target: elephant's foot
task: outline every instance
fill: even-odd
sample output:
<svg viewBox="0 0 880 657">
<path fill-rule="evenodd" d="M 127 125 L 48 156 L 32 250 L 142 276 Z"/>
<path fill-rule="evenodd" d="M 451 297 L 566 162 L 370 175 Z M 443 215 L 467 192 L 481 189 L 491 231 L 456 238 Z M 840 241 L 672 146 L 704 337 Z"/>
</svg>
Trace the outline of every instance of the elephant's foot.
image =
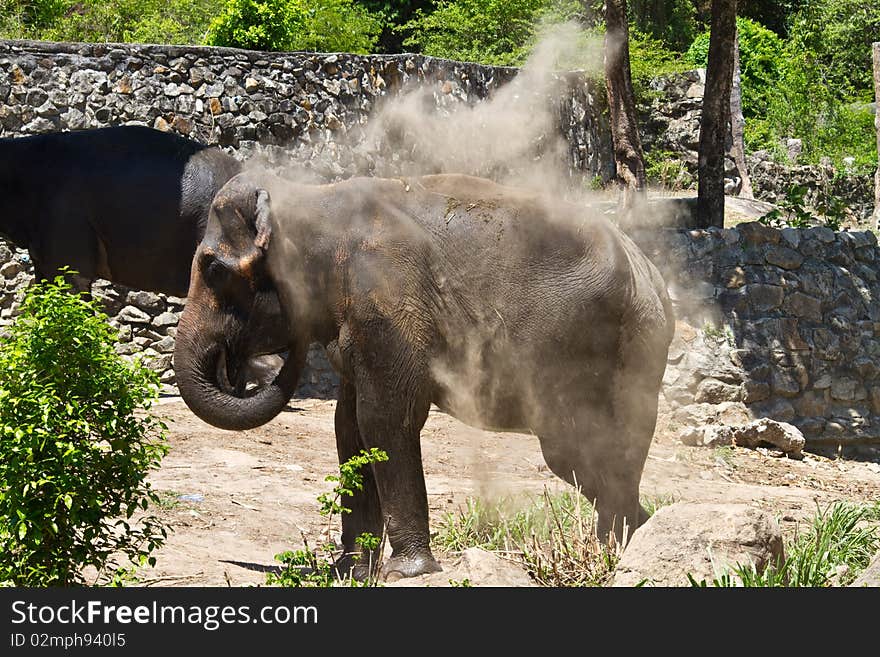
<svg viewBox="0 0 880 657">
<path fill-rule="evenodd" d="M 403 578 L 414 577 L 425 574 L 442 571 L 442 568 L 429 552 L 424 552 L 413 555 L 405 556 L 393 556 L 382 565 L 381 574 L 384 580 L 388 582 L 392 582 Z"/>
<path fill-rule="evenodd" d="M 340 580 L 345 580 L 351 578 L 359 582 L 363 582 L 369 579 L 372 565 L 372 574 L 375 575 L 378 570 L 376 562 L 370 563 L 368 555 L 363 555 L 360 553 L 348 553 L 341 556 L 334 562 L 333 571 L 336 576 Z"/>
</svg>

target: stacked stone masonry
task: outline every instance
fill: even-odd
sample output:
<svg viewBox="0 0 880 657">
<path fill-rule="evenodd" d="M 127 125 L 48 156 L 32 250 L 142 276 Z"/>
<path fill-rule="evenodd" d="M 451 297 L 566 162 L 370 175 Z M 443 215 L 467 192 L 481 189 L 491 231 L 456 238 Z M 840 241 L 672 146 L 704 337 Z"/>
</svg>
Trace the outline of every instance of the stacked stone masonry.
<svg viewBox="0 0 880 657">
<path fill-rule="evenodd" d="M 874 232 L 834 232 L 824 227 L 778 230 L 753 221 L 728 229 L 653 231 L 633 235 L 667 278 L 676 308 L 677 330 L 669 355 L 663 394 L 672 406 L 744 404 L 753 417 L 769 417 L 797 425 L 811 444 L 880 443 L 880 280 L 877 269 L 880 253 Z"/>
</svg>

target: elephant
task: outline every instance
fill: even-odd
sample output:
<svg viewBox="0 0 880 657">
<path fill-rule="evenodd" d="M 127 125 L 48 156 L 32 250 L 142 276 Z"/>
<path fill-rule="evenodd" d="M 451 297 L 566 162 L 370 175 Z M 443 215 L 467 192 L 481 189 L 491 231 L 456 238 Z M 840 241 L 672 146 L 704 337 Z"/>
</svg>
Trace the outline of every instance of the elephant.
<svg viewBox="0 0 880 657">
<path fill-rule="evenodd" d="M 77 272 L 71 279 L 77 289 L 87 291 L 96 277 L 133 288 L 182 296 L 188 292 L 190 266 L 196 247 L 203 236 L 211 201 L 219 188 L 242 169 L 241 163 L 223 151 L 177 135 L 141 126 L 121 126 L 0 139 L 0 234 L 29 251 L 37 279 L 53 279 L 64 265 Z"/>
<path fill-rule="evenodd" d="M 663 277 L 632 240 L 613 224 L 576 204 L 457 173 L 395 179 L 356 178 L 325 185 L 296 184 L 257 170 L 234 176 L 214 197 L 205 235 L 193 259 L 187 305 L 179 324 L 174 358 L 181 397 L 195 414 L 216 427 L 245 431 L 275 418 L 292 395 L 310 342 L 321 343 L 341 379 L 334 421 L 339 463 L 368 448 L 384 449 L 390 460 L 373 464 L 342 522 L 343 555 L 336 564 L 345 574 L 380 556 L 361 552 L 354 539 L 364 532 L 387 536 L 392 553 L 379 572 L 388 580 L 441 570 L 430 548 L 427 496 L 420 447 L 420 432 L 433 405 L 472 426 L 497 431 L 535 434 L 549 469 L 596 503 L 598 535 L 617 542 L 648 517 L 639 500 L 639 484 L 657 419 L 658 395 L 675 324 Z M 240 363 L 248 358 L 247 337 L 272 303 L 279 303 L 286 323 L 289 357 L 272 383 L 246 395 L 237 394 Z"/>
<path fill-rule="evenodd" d="M 29 251 L 37 280 L 54 278 L 65 265 L 76 273 L 67 276 L 74 290 L 88 293 L 95 277 L 133 288 L 181 296 L 187 295 L 192 258 L 205 230 L 211 202 L 222 185 L 242 170 L 242 164 L 221 150 L 175 134 L 132 125 L 0 139 L 0 234 Z M 280 368 L 283 357 L 262 346 L 277 341 L 270 331 L 257 331 L 248 348 L 256 355 L 246 363 L 239 393 L 271 381 Z M 268 310 L 274 327 L 281 331 L 280 311 L 277 307 Z"/>
</svg>

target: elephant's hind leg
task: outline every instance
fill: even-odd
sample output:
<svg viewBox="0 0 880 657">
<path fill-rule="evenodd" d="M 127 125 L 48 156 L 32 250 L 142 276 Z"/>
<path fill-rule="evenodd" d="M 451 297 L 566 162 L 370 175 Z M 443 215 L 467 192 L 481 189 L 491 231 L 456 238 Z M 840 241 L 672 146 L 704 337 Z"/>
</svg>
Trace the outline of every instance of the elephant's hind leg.
<svg viewBox="0 0 880 657">
<path fill-rule="evenodd" d="M 622 542 L 648 518 L 639 501 L 639 485 L 656 424 L 658 395 L 665 360 L 658 363 L 657 353 L 634 350 L 618 366 L 606 390 L 594 395 L 576 389 L 565 395 L 557 411 L 557 418 L 538 434 L 547 465 L 559 477 L 579 487 L 588 500 L 595 502 L 598 516 L 597 533 L 601 540 L 613 533 L 618 542 Z"/>
</svg>

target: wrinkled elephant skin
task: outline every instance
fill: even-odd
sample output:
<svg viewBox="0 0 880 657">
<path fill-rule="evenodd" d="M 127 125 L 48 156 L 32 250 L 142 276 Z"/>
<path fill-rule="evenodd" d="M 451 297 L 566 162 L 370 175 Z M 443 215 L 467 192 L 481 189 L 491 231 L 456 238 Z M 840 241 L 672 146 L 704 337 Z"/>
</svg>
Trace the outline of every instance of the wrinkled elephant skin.
<svg viewBox="0 0 880 657">
<path fill-rule="evenodd" d="M 624 522 L 631 530 L 647 517 L 639 502 L 639 483 L 656 421 L 658 395 L 674 324 L 666 287 L 657 270 L 631 240 L 611 224 L 577 206 L 458 174 L 393 180 L 357 178 L 330 185 L 297 185 L 260 172 L 246 172 L 230 180 L 214 200 L 205 236 L 194 258 L 188 304 L 179 326 L 175 356 L 180 391 L 187 404 L 205 421 L 229 429 L 246 429 L 267 422 L 283 409 L 296 383 L 309 342 L 321 342 L 342 379 L 335 419 L 339 462 L 374 446 L 390 456 L 364 473 L 364 489 L 349 502 L 352 512 L 343 516 L 343 544 L 349 556 L 359 551 L 354 539 L 363 532 L 387 533 L 393 553 L 382 569 L 386 577 L 412 576 L 440 569 L 429 548 L 428 506 L 420 449 L 420 433 L 432 403 L 470 425 L 500 431 L 528 431 L 538 436 L 548 468 L 597 502 L 599 534 L 622 536 Z M 241 362 L 249 356 L 242 337 L 275 302 L 284 314 L 290 355 L 275 381 L 244 396 L 227 383 L 221 364 Z"/>
</svg>

